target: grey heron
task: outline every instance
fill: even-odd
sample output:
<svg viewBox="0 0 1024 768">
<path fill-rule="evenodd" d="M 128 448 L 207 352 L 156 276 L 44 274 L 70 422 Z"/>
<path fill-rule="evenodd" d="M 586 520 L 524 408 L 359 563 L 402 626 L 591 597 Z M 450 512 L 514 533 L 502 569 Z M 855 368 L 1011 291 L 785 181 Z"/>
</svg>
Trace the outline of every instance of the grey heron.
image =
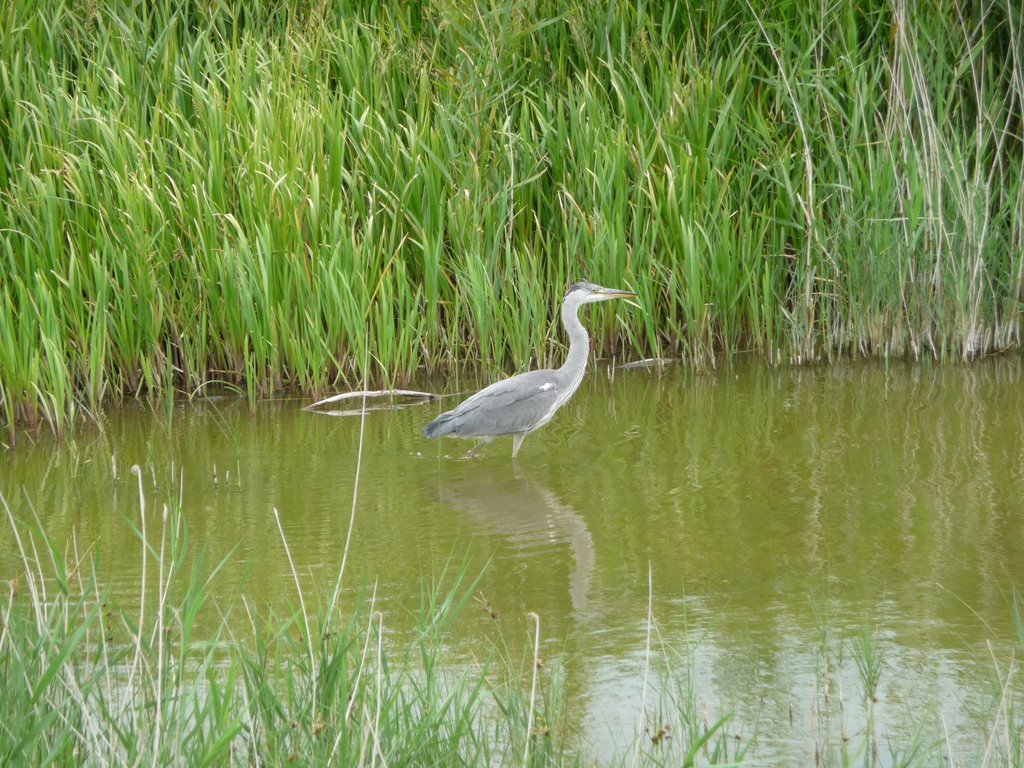
<svg viewBox="0 0 1024 768">
<path fill-rule="evenodd" d="M 636 293 L 606 288 L 589 282 L 577 282 L 568 289 L 561 310 L 561 319 L 569 339 L 569 351 L 565 363 L 558 369 L 541 369 L 527 372 L 493 383 L 465 400 L 455 408 L 440 415 L 424 427 L 424 435 L 429 438 L 448 436 L 463 438 L 476 438 L 479 442 L 466 454 L 473 457 L 478 449 L 500 436 L 513 435 L 512 458 L 516 457 L 526 435 L 548 423 L 558 409 L 570 399 L 581 383 L 589 357 L 589 337 L 578 316 L 579 308 L 585 304 L 620 298 L 634 298 Z"/>
</svg>

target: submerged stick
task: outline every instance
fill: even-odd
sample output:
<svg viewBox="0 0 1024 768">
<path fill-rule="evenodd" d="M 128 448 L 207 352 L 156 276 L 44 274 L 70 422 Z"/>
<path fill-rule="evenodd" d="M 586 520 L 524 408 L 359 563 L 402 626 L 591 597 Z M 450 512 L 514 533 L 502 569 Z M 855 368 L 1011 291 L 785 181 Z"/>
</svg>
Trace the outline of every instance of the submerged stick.
<svg viewBox="0 0 1024 768">
<path fill-rule="evenodd" d="M 679 361 L 675 358 L 656 357 L 620 364 L 613 367 L 617 370 L 625 370 L 656 367 L 662 367 Z"/>
<path fill-rule="evenodd" d="M 393 389 L 364 391 L 354 391 L 337 394 L 303 407 L 304 411 L 311 411 L 319 406 L 343 400 L 358 398 L 385 397 L 413 397 L 425 399 L 437 399 L 443 396 L 433 393 L 411 390 Z"/>
</svg>

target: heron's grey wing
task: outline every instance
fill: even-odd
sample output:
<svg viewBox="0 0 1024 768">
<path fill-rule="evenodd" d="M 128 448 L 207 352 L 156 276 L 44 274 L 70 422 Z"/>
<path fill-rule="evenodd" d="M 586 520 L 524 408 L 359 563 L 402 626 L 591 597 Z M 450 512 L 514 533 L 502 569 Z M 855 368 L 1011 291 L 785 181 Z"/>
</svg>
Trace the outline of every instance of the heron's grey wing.
<svg viewBox="0 0 1024 768">
<path fill-rule="evenodd" d="M 497 436 L 525 432 L 536 426 L 550 414 L 557 400 L 559 387 L 552 371 L 532 371 L 494 383 L 469 398 L 454 409 L 438 418 L 437 422 L 443 422 L 443 427 L 437 433 L 469 437 Z"/>
</svg>

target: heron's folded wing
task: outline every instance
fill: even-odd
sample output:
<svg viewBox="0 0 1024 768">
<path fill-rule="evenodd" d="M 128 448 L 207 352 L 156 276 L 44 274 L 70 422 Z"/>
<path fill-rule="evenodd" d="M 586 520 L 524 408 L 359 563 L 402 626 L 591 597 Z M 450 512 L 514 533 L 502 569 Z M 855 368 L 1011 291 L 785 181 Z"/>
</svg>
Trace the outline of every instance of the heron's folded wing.
<svg viewBox="0 0 1024 768">
<path fill-rule="evenodd" d="M 451 433 L 466 436 L 497 436 L 524 432 L 534 427 L 546 417 L 554 407 L 558 397 L 559 386 L 549 371 L 532 371 L 494 383 L 472 396 L 450 412 Z"/>
</svg>

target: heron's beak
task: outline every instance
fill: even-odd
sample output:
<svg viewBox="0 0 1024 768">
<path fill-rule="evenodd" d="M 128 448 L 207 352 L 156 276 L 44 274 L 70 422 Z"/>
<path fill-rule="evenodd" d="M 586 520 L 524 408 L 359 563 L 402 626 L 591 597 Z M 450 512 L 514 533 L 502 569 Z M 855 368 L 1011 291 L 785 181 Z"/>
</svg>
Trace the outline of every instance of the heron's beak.
<svg viewBox="0 0 1024 768">
<path fill-rule="evenodd" d="M 636 293 L 630 291 L 626 291 L 611 289 L 606 289 L 606 297 L 609 299 L 621 299 L 625 300 L 625 303 L 638 309 L 644 309 L 637 302 L 630 300 L 633 299 L 638 298 Z"/>
<path fill-rule="evenodd" d="M 603 289 L 594 292 L 604 299 L 613 299 L 620 298 L 625 299 L 636 298 L 638 295 L 632 292 L 613 289 Z"/>
</svg>

